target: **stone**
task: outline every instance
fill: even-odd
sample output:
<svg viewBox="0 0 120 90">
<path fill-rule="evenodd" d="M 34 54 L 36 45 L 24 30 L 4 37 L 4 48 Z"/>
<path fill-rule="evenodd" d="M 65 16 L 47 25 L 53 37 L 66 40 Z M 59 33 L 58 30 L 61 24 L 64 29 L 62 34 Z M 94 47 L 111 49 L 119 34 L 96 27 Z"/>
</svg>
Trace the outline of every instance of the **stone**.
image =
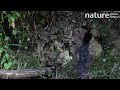
<svg viewBox="0 0 120 90">
<path fill-rule="evenodd" d="M 93 59 L 95 59 L 101 56 L 102 51 L 103 53 L 102 47 L 100 43 L 97 43 L 99 42 L 95 40 L 93 36 L 89 43 L 89 48 L 88 49 L 90 54 Z"/>
<path fill-rule="evenodd" d="M 116 39 L 114 42 L 114 46 L 118 49 L 120 50 L 120 39 Z"/>
<path fill-rule="evenodd" d="M 67 64 L 73 59 L 72 56 L 69 55 L 69 51 L 66 50 L 61 53 L 60 54 L 57 60 L 58 63 L 62 63 L 62 67 L 63 66 Z"/>
</svg>

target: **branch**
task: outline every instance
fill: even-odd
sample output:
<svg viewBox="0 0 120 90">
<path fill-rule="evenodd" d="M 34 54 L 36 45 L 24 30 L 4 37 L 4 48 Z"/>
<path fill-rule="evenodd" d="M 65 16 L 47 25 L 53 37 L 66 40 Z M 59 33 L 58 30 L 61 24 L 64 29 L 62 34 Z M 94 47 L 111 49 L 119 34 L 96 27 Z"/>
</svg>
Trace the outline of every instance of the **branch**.
<svg viewBox="0 0 120 90">
<path fill-rule="evenodd" d="M 33 77 L 31 78 L 36 77 L 38 77 L 42 75 L 47 75 L 53 72 L 53 68 L 49 67 L 44 67 L 40 69 L 30 69 L 16 70 L 0 70 L 0 78 L 3 79 L 21 79 L 28 78 Z"/>
</svg>

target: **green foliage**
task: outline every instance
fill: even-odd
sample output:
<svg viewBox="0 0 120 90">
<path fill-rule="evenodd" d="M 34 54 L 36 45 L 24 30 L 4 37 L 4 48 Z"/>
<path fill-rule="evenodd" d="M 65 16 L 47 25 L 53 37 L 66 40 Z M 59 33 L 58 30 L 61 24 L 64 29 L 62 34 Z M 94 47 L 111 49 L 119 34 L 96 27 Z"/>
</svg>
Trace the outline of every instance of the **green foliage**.
<svg viewBox="0 0 120 90">
<path fill-rule="evenodd" d="M 9 54 L 7 53 L 6 52 L 1 60 L 1 66 L 3 66 L 3 68 L 8 69 L 10 69 L 12 66 L 12 62 Z"/>
<path fill-rule="evenodd" d="M 11 22 L 15 22 L 15 17 L 13 15 L 9 14 L 8 15 L 8 22 L 10 23 Z"/>
<path fill-rule="evenodd" d="M 45 24 L 46 21 L 45 18 L 41 18 L 40 22 L 40 26 L 43 27 L 45 27 L 46 22 Z"/>
<path fill-rule="evenodd" d="M 8 41 L 10 37 L 6 36 L 4 40 L 7 41 Z"/>
<path fill-rule="evenodd" d="M 110 31 L 109 29 L 105 30 L 107 29 L 101 29 L 100 32 L 101 32 L 101 36 L 104 38 L 103 43 L 104 44 L 108 44 L 108 46 L 111 42 L 112 40 L 113 42 L 113 37 L 111 36 Z"/>
<path fill-rule="evenodd" d="M 9 69 L 12 65 L 12 61 L 7 62 L 9 63 L 4 63 L 4 67 L 5 69 Z"/>
<path fill-rule="evenodd" d="M 4 47 L 5 49 L 9 49 L 9 45 L 6 44 Z"/>
<path fill-rule="evenodd" d="M 119 60 L 120 58 L 120 54 L 110 55 L 111 50 L 110 52 L 109 50 L 109 53 L 107 53 L 103 55 L 97 60 L 93 63 L 95 63 L 93 67 L 92 66 L 90 73 L 91 71 L 91 75 L 95 78 L 110 79 L 117 78 L 115 79 L 120 78 L 119 73 L 120 75 L 119 70 L 116 69 L 119 68 L 120 64 Z"/>
<path fill-rule="evenodd" d="M 119 70 L 116 69 L 119 68 L 120 64 L 120 53 L 119 55 L 120 51 L 118 50 L 117 49 L 117 53 L 113 52 L 115 54 L 111 55 L 111 53 L 114 48 L 112 45 L 112 41 L 114 41 L 114 40 L 110 33 L 111 28 L 109 24 L 107 22 L 105 25 L 101 25 L 100 29 L 99 30 L 100 34 L 102 37 L 102 43 L 103 51 L 104 51 L 101 57 L 100 57 L 96 60 L 95 60 L 93 65 L 90 70 L 91 75 L 93 78 L 100 79 L 116 79 L 120 78 L 120 75 Z"/>
<path fill-rule="evenodd" d="M 15 28 L 13 31 L 12 29 L 12 34 L 15 35 L 17 34 L 17 30 Z"/>
<path fill-rule="evenodd" d="M 1 53 L 5 50 L 4 49 L 2 46 L 0 49 L 0 53 Z"/>
<path fill-rule="evenodd" d="M 1 60 L 0 58 L 1 65 L 1 69 L 11 69 L 13 67 L 13 63 L 14 59 L 11 53 L 10 51 L 9 53 L 10 50 L 8 42 L 10 39 L 10 37 L 5 35 L 6 34 L 1 32 L 4 32 L 2 25 L 0 23 L 0 33 L 1 31 L 0 36 L 0 54 Z M 15 22 L 18 18 L 19 16 L 20 18 L 20 13 L 17 11 L 9 11 L 11 12 L 5 11 L 1 11 L 1 15 L 0 20 L 1 18 L 1 23 L 4 22 L 5 17 L 6 18 L 8 18 L 9 26 L 13 27 L 12 34 L 15 35 L 17 34 L 17 30 L 15 28 Z"/>
</svg>

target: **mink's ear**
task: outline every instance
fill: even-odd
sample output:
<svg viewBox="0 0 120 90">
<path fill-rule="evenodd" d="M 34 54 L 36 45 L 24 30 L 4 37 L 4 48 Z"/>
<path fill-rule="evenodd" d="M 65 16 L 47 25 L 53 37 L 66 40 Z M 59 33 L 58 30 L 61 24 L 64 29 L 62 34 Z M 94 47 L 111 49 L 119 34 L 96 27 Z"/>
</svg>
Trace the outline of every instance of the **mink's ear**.
<svg viewBox="0 0 120 90">
<path fill-rule="evenodd" d="M 89 42 L 91 40 L 92 36 L 92 33 L 91 35 L 90 30 L 88 30 L 88 31 L 85 35 L 83 41 L 85 42 Z"/>
</svg>

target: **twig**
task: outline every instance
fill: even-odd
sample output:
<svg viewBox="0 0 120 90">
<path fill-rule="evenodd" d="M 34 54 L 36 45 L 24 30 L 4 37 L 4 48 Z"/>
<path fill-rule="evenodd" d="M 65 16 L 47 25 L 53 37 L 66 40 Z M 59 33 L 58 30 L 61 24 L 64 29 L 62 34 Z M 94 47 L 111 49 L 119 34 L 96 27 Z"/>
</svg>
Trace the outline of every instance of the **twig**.
<svg viewBox="0 0 120 90">
<path fill-rule="evenodd" d="M 116 63 L 116 65 L 115 63 L 110 73 L 110 77 L 111 76 L 115 69 L 118 65 L 120 63 Z"/>
<path fill-rule="evenodd" d="M 0 78 L 3 79 L 20 79 L 31 78 L 32 76 L 32 78 L 41 76 L 42 75 L 47 75 L 53 72 L 53 68 L 51 67 L 52 68 L 48 67 L 44 67 L 40 69 L 31 69 L 17 70 L 0 70 Z"/>
</svg>

